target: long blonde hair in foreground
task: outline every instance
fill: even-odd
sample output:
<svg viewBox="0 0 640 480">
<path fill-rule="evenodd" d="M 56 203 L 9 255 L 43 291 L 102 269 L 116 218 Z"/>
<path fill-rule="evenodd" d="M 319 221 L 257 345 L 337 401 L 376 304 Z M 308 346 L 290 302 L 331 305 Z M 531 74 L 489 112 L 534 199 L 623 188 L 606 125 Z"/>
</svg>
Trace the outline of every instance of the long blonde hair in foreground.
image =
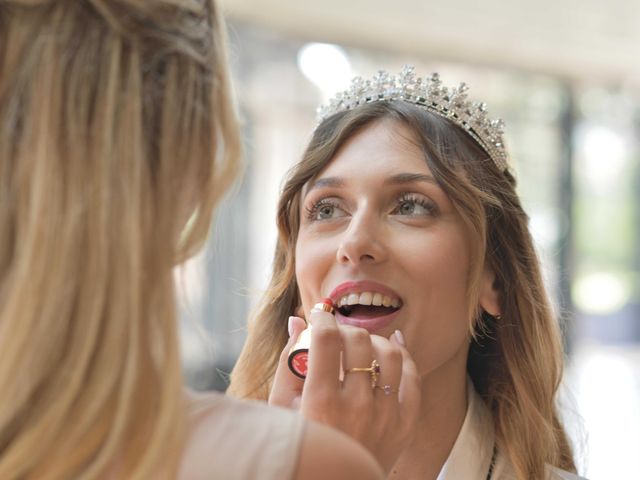
<svg viewBox="0 0 640 480">
<path fill-rule="evenodd" d="M 300 197 L 303 186 L 324 170 L 341 146 L 364 127 L 382 119 L 399 122 L 410 129 L 433 175 L 449 197 L 465 222 L 469 237 L 475 240 L 468 298 L 477 300 L 477 286 L 485 260 L 496 274 L 496 286 L 500 289 L 502 320 L 497 320 L 473 308 L 469 328 L 473 332 L 468 363 L 468 373 L 493 415 L 498 449 L 510 459 L 519 480 L 543 479 L 545 463 L 575 472 L 571 448 L 556 409 L 555 397 L 562 375 L 563 356 L 560 333 L 544 290 L 537 258 L 527 226 L 527 218 L 515 191 L 515 181 L 509 172 L 501 172 L 469 135 L 444 119 L 403 102 L 378 102 L 333 116 L 318 127 L 301 161 L 290 171 L 280 198 L 277 214 L 279 233 L 271 281 L 261 304 L 250 322 L 248 339 L 233 372 L 229 393 L 240 397 L 266 399 L 268 395 L 280 352 L 287 341 L 287 318 L 295 312 L 300 303 L 295 274 L 295 249 L 300 217 Z"/>
<path fill-rule="evenodd" d="M 223 26 L 213 0 L 0 0 L 0 479 L 62 478 L 158 478 L 175 476 L 186 424 L 178 346 L 172 267 L 200 248 L 209 230 L 212 209 L 238 170 L 239 138 L 226 64 Z"/>
</svg>

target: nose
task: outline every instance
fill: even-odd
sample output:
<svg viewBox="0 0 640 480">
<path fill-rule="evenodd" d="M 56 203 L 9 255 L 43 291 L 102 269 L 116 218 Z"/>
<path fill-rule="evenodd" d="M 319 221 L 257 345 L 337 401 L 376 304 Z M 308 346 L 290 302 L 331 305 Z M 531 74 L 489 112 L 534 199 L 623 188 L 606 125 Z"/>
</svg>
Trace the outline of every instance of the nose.
<svg viewBox="0 0 640 480">
<path fill-rule="evenodd" d="M 367 214 L 352 217 L 351 221 L 348 227 L 344 232 L 337 250 L 336 255 L 338 263 L 354 265 L 379 263 L 383 261 L 387 258 L 387 249 L 384 243 L 384 234 L 383 229 L 378 220 Z"/>
</svg>

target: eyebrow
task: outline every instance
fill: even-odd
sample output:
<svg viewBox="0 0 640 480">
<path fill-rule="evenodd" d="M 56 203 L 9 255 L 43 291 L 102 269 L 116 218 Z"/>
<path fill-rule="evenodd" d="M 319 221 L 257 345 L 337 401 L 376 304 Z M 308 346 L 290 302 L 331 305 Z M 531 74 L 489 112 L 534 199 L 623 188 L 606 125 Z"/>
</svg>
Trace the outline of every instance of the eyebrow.
<svg viewBox="0 0 640 480">
<path fill-rule="evenodd" d="M 330 187 L 344 187 L 346 182 L 343 178 L 339 177 L 323 177 L 325 178 L 320 178 L 311 183 L 308 188 L 306 194 L 312 190 L 317 188 Z"/>
<path fill-rule="evenodd" d="M 430 175 L 423 174 L 417 173 L 403 173 L 395 175 L 388 178 L 384 181 L 384 185 L 402 185 L 406 184 L 422 182 L 435 184 L 437 185 L 435 178 Z"/>
<path fill-rule="evenodd" d="M 402 185 L 421 182 L 434 184 L 437 185 L 435 178 L 429 175 L 418 173 L 400 173 L 385 179 L 383 186 L 396 185 Z M 340 188 L 346 186 L 346 181 L 341 177 L 324 177 L 316 180 L 311 184 L 309 185 L 304 194 L 305 196 L 314 189 L 326 187 Z"/>
</svg>

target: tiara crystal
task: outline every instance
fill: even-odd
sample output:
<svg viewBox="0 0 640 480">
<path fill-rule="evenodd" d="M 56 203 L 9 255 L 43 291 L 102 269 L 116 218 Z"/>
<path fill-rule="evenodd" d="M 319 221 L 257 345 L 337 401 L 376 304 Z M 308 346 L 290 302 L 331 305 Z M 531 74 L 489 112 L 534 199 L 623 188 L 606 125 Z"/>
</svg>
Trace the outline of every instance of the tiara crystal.
<svg viewBox="0 0 640 480">
<path fill-rule="evenodd" d="M 500 119 L 490 119 L 487 113 L 486 104 L 469 100 L 467 96 L 468 86 L 463 82 L 456 88 L 444 87 L 437 72 L 428 77 L 423 78 L 416 76 L 414 66 L 406 65 L 396 77 L 381 69 L 371 80 L 365 80 L 358 76 L 352 79 L 350 88 L 338 94 L 327 104 L 318 109 L 318 119 L 320 123 L 334 114 L 353 109 L 361 105 L 383 101 L 389 102 L 401 100 L 416 105 L 445 118 L 462 128 L 484 149 L 501 171 L 508 170 L 508 157 L 503 138 L 504 122 Z"/>
</svg>

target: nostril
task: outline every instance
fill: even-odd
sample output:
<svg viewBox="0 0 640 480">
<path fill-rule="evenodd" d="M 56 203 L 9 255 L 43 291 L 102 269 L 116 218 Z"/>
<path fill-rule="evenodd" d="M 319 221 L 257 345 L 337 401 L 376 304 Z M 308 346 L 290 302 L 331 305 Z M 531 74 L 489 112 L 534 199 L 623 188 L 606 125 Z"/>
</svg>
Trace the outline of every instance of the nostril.
<svg viewBox="0 0 640 480">
<path fill-rule="evenodd" d="M 368 236 L 366 237 L 360 236 L 356 238 L 352 236 L 344 239 L 340 244 L 336 252 L 336 257 L 338 262 L 343 264 L 374 263 L 381 261 L 385 256 L 383 246 L 376 240 L 374 236 Z"/>
</svg>

